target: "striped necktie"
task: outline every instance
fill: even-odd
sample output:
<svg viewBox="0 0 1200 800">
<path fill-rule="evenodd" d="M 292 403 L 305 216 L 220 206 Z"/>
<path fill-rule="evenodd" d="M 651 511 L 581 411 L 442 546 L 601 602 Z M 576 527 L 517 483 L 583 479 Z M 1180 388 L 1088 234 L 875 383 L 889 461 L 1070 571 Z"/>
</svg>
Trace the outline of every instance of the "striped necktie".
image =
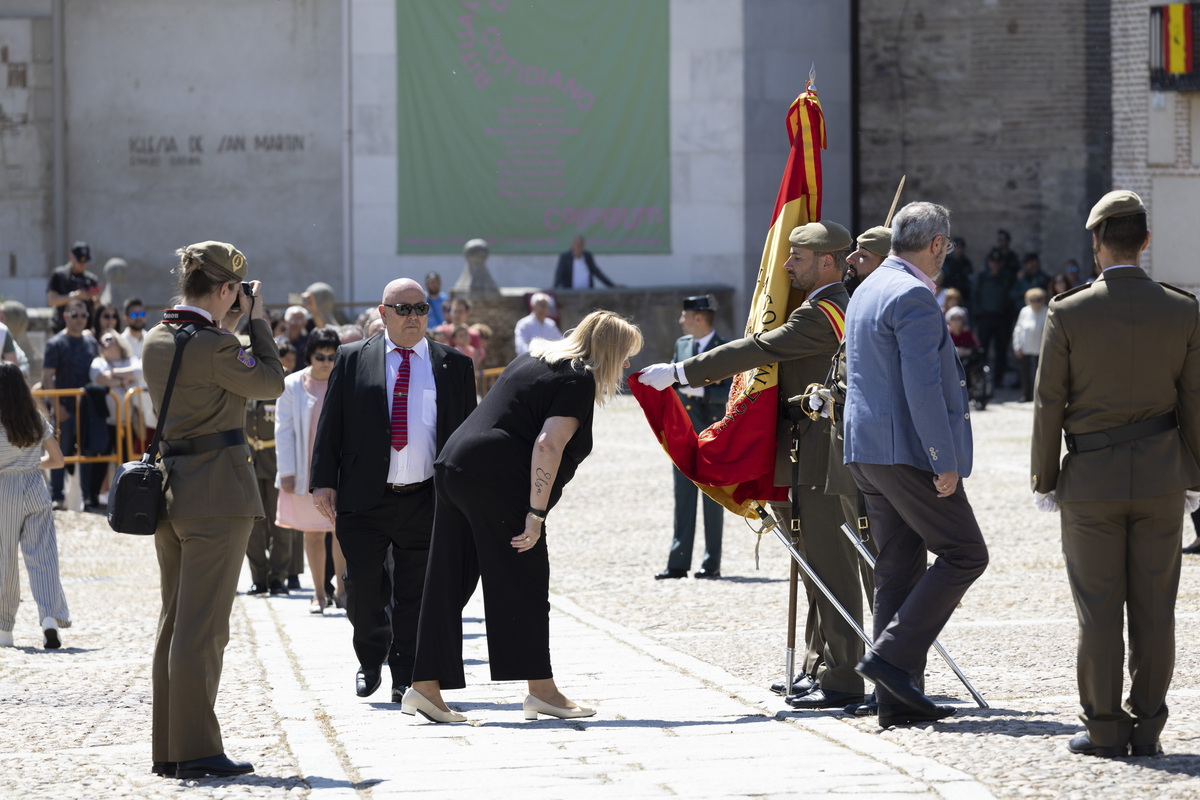
<svg viewBox="0 0 1200 800">
<path fill-rule="evenodd" d="M 410 360 L 412 350 L 407 348 L 398 348 L 402 361 L 398 369 L 393 394 L 391 417 L 391 446 L 398 451 L 403 450 L 406 446 L 408 441 L 407 420 L 407 404 L 411 371 Z"/>
</svg>

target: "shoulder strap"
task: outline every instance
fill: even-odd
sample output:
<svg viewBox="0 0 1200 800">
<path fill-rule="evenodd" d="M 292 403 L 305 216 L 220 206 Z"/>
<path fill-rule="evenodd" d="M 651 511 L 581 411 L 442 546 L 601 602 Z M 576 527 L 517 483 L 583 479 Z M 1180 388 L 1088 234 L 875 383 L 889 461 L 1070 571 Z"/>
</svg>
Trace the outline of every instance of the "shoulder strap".
<svg viewBox="0 0 1200 800">
<path fill-rule="evenodd" d="M 161 408 L 158 414 L 159 423 L 156 427 L 153 438 L 141 461 L 152 464 L 157 460 L 160 444 L 162 430 L 166 423 L 168 408 L 174 385 L 182 359 L 183 350 L 192 336 L 199 330 L 200 326 L 194 323 L 185 323 L 180 326 L 174 337 L 176 348 L 171 368 L 165 389 Z"/>
</svg>

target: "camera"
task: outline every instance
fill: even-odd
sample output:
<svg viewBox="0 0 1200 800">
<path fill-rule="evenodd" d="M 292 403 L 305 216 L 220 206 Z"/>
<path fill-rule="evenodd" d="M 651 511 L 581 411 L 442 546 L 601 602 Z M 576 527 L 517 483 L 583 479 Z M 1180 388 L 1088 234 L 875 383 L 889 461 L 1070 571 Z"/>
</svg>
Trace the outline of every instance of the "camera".
<svg viewBox="0 0 1200 800">
<path fill-rule="evenodd" d="M 251 282 L 243 281 L 241 284 L 241 293 L 250 298 L 254 297 Z M 230 309 L 232 312 L 239 312 L 242 310 L 240 305 L 241 299 L 241 295 L 239 295 Z"/>
</svg>

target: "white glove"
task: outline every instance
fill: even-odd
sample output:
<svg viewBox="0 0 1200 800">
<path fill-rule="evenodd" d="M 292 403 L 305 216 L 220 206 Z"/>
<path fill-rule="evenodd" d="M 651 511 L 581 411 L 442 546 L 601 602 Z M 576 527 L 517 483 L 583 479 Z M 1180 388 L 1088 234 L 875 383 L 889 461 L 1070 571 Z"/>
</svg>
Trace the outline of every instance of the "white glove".
<svg viewBox="0 0 1200 800">
<path fill-rule="evenodd" d="M 1054 512 L 1059 511 L 1059 507 L 1056 501 L 1054 490 L 1048 493 L 1041 493 L 1035 491 L 1033 501 L 1035 508 L 1040 511 L 1045 512 Z"/>
<path fill-rule="evenodd" d="M 644 368 L 638 379 L 640 383 L 647 385 L 658 391 L 662 391 L 671 387 L 675 382 L 676 376 L 675 365 L 670 363 L 653 364 Z"/>
<path fill-rule="evenodd" d="M 1187 490 L 1185 492 L 1185 514 L 1193 514 L 1200 506 L 1200 492 Z"/>
<path fill-rule="evenodd" d="M 808 401 L 809 409 L 815 412 L 819 411 L 822 418 L 829 418 L 829 403 L 831 400 L 831 391 L 827 388 L 822 387 L 815 393 L 809 396 Z"/>
</svg>

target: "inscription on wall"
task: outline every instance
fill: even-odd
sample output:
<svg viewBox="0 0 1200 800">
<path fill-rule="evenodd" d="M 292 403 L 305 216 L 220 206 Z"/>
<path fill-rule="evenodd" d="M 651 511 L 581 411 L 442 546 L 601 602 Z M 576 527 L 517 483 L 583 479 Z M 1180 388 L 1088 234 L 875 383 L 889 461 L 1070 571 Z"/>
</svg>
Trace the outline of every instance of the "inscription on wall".
<svg viewBox="0 0 1200 800">
<path fill-rule="evenodd" d="M 172 167 L 203 166 L 205 156 L 221 157 L 236 153 L 303 153 L 305 149 L 305 138 L 302 134 L 222 134 L 218 136 L 210 136 L 206 134 L 170 135 L 129 135 L 128 140 L 128 154 L 130 167 Z"/>
</svg>

